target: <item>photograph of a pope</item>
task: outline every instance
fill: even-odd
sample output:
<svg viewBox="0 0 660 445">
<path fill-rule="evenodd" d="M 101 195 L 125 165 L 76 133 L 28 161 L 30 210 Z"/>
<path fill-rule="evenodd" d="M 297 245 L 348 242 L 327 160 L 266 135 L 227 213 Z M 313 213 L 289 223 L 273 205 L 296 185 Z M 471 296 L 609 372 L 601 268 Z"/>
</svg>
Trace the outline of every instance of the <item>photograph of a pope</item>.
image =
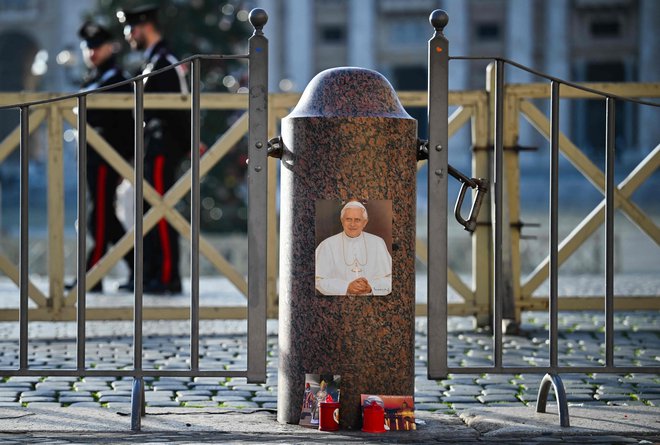
<svg viewBox="0 0 660 445">
<path fill-rule="evenodd" d="M 315 283 L 317 291 L 324 295 L 387 295 L 391 293 L 392 283 L 392 259 L 385 242 L 381 237 L 364 231 L 368 223 L 368 213 L 364 205 L 358 201 L 350 201 L 341 210 L 340 219 L 343 231 L 325 239 L 317 246 L 315 254 Z"/>
</svg>

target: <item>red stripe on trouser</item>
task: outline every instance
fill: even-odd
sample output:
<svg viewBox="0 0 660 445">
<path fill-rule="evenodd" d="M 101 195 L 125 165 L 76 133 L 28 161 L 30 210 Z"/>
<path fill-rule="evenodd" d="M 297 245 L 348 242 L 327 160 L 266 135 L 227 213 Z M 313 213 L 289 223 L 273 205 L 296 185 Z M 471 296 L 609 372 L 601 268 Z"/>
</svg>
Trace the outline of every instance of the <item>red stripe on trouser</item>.
<svg viewBox="0 0 660 445">
<path fill-rule="evenodd" d="M 107 167 L 104 165 L 99 165 L 97 173 L 96 200 L 94 205 L 95 205 L 96 218 L 95 223 L 95 246 L 91 261 L 91 266 L 95 265 L 100 259 L 104 251 L 105 239 L 105 211 L 106 213 L 105 185 L 107 173 Z"/>
<path fill-rule="evenodd" d="M 163 283 L 169 283 L 171 279 L 172 263 L 169 234 L 166 221 L 163 217 L 158 224 L 158 229 L 159 235 L 163 258 L 162 259 L 162 263 L 161 278 Z M 164 195 L 164 168 L 165 158 L 162 154 L 155 158 L 154 165 L 154 185 L 156 190 L 160 195 Z"/>
</svg>

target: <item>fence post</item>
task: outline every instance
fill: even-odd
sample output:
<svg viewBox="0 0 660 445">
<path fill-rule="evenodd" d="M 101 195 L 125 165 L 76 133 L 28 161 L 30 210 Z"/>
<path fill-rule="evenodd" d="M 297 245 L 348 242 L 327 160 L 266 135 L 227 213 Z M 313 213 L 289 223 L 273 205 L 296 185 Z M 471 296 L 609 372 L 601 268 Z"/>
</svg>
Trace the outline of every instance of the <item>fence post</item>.
<svg viewBox="0 0 660 445">
<path fill-rule="evenodd" d="M 267 247 L 268 168 L 268 41 L 264 35 L 263 28 L 267 22 L 268 17 L 265 11 L 257 8 L 252 10 L 249 15 L 250 22 L 254 28 L 254 32 L 249 41 L 249 124 L 248 149 L 249 162 L 248 171 L 248 263 L 248 365 L 247 376 L 248 382 L 266 381 L 266 318 L 268 245 Z"/>
<path fill-rule="evenodd" d="M 428 289 L 427 293 L 428 315 L 428 378 L 444 378 L 447 372 L 447 221 L 448 121 L 448 41 L 442 32 L 448 22 L 448 14 L 442 10 L 434 10 L 429 19 L 436 32 L 428 43 L 428 121 L 429 125 L 428 174 L 428 198 L 429 202 L 428 221 Z"/>
<path fill-rule="evenodd" d="M 477 326 L 482 327 L 488 326 L 490 322 L 489 308 L 492 295 L 491 289 L 492 277 L 492 237 L 490 212 L 482 211 L 478 215 L 476 228 L 472 238 L 472 261 L 475 313 Z M 490 168 L 492 161 L 491 156 L 492 152 L 489 148 L 489 111 L 488 96 L 483 100 L 479 100 L 475 106 L 475 112 L 472 119 L 472 144 L 473 148 L 472 163 L 472 177 L 479 178 L 487 178 L 492 177 Z"/>
<path fill-rule="evenodd" d="M 49 105 L 48 136 L 48 185 L 47 189 L 48 203 L 48 264 L 49 286 L 49 307 L 55 315 L 62 306 L 64 290 L 63 278 L 64 274 L 64 210 L 63 161 L 63 154 L 62 135 L 63 131 L 62 118 L 57 103 Z"/>
<path fill-rule="evenodd" d="M 502 309 L 502 319 L 515 319 L 515 287 L 513 267 L 513 246 L 511 220 L 510 199 L 512 187 L 517 187 L 517 181 L 509 181 L 508 174 L 518 176 L 517 171 L 512 173 L 507 170 L 507 174 L 502 177 L 502 191 L 501 202 L 497 202 L 496 192 L 491 194 L 492 209 L 494 213 L 498 206 L 502 206 L 502 215 L 501 244 L 495 246 L 501 256 L 499 276 L 497 277 L 500 293 L 494 288 L 494 295 L 501 299 Z M 495 147 L 495 121 L 496 109 L 495 105 L 496 77 L 496 62 L 491 62 L 487 68 L 486 89 L 489 95 L 489 126 L 488 147 Z M 511 166 L 510 149 L 503 152 L 503 165 Z M 505 134 L 502 141 L 504 147 L 506 143 L 511 137 Z M 507 133 L 510 127 L 503 125 L 504 132 Z M 505 95 L 504 85 L 501 94 Z M 506 116 L 503 108 L 502 118 Z M 498 256 L 498 252 L 493 252 L 494 256 Z"/>
<path fill-rule="evenodd" d="M 267 244 L 269 248 L 267 254 L 267 318 L 277 318 L 278 314 L 278 296 L 277 281 L 279 270 L 279 246 L 278 225 L 279 221 L 277 213 L 276 203 L 277 199 L 278 159 L 272 157 L 268 159 L 269 166 L 268 173 L 268 202 L 267 215 L 268 223 Z M 268 119 L 268 135 L 269 139 L 279 134 L 277 127 L 277 118 L 276 111 L 271 100 L 269 100 Z"/>
</svg>

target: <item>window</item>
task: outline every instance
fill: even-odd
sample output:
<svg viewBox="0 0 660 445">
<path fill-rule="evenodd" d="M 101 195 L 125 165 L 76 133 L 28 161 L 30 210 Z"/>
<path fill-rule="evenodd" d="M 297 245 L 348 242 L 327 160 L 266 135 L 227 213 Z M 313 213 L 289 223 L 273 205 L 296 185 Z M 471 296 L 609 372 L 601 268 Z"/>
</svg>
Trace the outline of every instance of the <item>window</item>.
<svg viewBox="0 0 660 445">
<path fill-rule="evenodd" d="M 343 27 L 339 26 L 326 26 L 321 28 L 321 39 L 323 43 L 332 44 L 339 44 L 344 42 L 345 38 L 345 33 Z"/>
<path fill-rule="evenodd" d="M 478 23 L 476 30 L 476 36 L 478 40 L 483 41 L 491 41 L 499 39 L 500 35 L 500 28 L 499 24 L 492 22 L 487 23 Z"/>
<path fill-rule="evenodd" d="M 597 38 L 618 37 L 620 36 L 620 23 L 617 21 L 595 21 L 590 23 L 590 31 L 592 35 Z"/>
</svg>

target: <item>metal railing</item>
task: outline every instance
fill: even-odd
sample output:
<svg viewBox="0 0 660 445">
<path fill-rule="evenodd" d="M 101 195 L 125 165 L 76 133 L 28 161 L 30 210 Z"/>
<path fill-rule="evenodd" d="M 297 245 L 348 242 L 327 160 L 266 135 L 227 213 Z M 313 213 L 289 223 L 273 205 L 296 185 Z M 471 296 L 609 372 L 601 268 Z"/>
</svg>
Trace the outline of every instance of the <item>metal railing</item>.
<svg viewBox="0 0 660 445">
<path fill-rule="evenodd" d="M 570 426 L 567 399 L 559 373 L 660 373 L 660 366 L 617 366 L 614 361 L 614 218 L 616 187 L 614 177 L 615 132 L 614 109 L 615 101 L 626 101 L 660 109 L 660 103 L 630 98 L 576 84 L 542 73 L 510 60 L 497 57 L 448 57 L 448 42 L 443 33 L 449 18 L 444 11 L 435 10 L 429 19 L 436 32 L 429 42 L 429 208 L 433 205 L 435 212 L 430 212 L 429 221 L 429 266 L 428 293 L 429 297 L 428 334 L 428 376 L 433 379 L 446 378 L 447 374 L 520 373 L 547 372 L 540 385 L 536 411 L 544 412 L 550 387 L 554 387 L 561 426 Z M 447 269 L 446 258 L 446 243 L 447 183 L 437 178 L 446 178 L 447 165 L 446 150 L 448 128 L 446 120 L 448 67 L 450 60 L 490 60 L 495 61 L 493 131 L 494 150 L 492 183 L 493 239 L 492 325 L 493 331 L 493 365 L 474 367 L 449 366 L 447 358 L 447 294 L 443 279 Z M 551 95 L 549 135 L 550 151 L 549 259 L 548 263 L 550 287 L 548 336 L 550 357 L 549 366 L 506 366 L 503 362 L 503 312 L 508 293 L 504 287 L 504 280 L 508 278 L 503 272 L 504 194 L 504 144 L 505 95 L 504 70 L 505 64 L 520 69 L 550 81 Z M 561 85 L 604 98 L 606 103 L 605 144 L 606 163 L 604 191 L 605 197 L 604 204 L 606 234 L 604 279 L 605 283 L 605 362 L 603 366 L 561 366 L 558 361 L 558 311 L 559 307 L 558 282 L 559 252 L 558 223 L 558 163 L 560 148 L 559 114 L 560 90 Z M 650 155 L 657 161 L 658 147 Z"/>
<path fill-rule="evenodd" d="M 19 284 L 19 311 L 0 309 L 0 320 L 19 320 L 19 370 L 0 370 L 0 375 L 94 375 L 131 376 L 135 378 L 133 427 L 140 429 L 135 407 L 142 406 L 143 376 L 245 376 L 253 382 L 265 378 L 265 318 L 277 314 L 276 276 L 277 272 L 276 159 L 267 159 L 267 140 L 277 133 L 277 122 L 298 102 L 299 94 L 267 94 L 267 41 L 262 32 L 266 13 L 252 15 L 255 32 L 250 41 L 249 54 L 230 56 L 194 56 L 179 63 L 191 63 L 191 95 L 143 95 L 143 76 L 125 81 L 134 85 L 135 95 L 112 94 L 87 97 L 101 90 L 58 97 L 18 95 L 4 96 L 11 104 L 0 108 L 19 108 L 21 117 L 20 127 L 0 143 L 0 162 L 20 143 L 20 227 L 18 268 L 0 254 L 0 269 Z M 417 256 L 429 266 L 428 305 L 418 304 L 416 313 L 429 316 L 429 376 L 441 379 L 448 373 L 537 372 L 547 370 L 551 376 L 541 385 L 546 394 L 550 384 L 561 394 L 560 372 L 659 372 L 657 367 L 616 367 L 612 355 L 613 274 L 612 263 L 613 208 L 620 205 L 658 243 L 658 227 L 628 200 L 632 191 L 659 166 L 660 148 L 656 148 L 619 188 L 613 184 L 613 103 L 619 100 L 632 100 L 622 95 L 660 97 L 658 84 L 604 85 L 598 88 L 563 81 L 496 57 L 492 87 L 486 91 L 448 92 L 448 61 L 471 58 L 448 56 L 448 41 L 442 36 L 443 22 L 435 12 L 436 34 L 429 44 L 430 91 L 399 93 L 404 106 L 429 107 L 429 196 L 436 207 L 429 213 L 428 240 L 417 239 Z M 63 199 L 61 163 L 62 118 L 78 128 L 78 185 L 85 184 L 86 148 L 89 142 L 118 173 L 133 182 L 136 208 L 134 226 L 89 272 L 85 272 L 85 186 L 78 186 L 77 288 L 63 295 L 63 229 L 61 203 Z M 519 262 L 508 271 L 503 268 L 502 249 L 518 250 L 515 228 L 504 230 L 504 218 L 514 219 L 517 196 L 509 194 L 503 183 L 503 162 L 510 154 L 503 149 L 517 137 L 515 126 L 504 126 L 503 119 L 516 119 L 520 112 L 551 142 L 550 255 L 522 285 Z M 606 272 L 606 364 L 602 367 L 564 368 L 557 363 L 557 309 L 594 308 L 598 298 L 583 298 L 563 304 L 558 298 L 557 269 L 600 219 L 607 223 Z M 134 111 L 138 123 L 146 108 L 191 108 L 191 169 L 162 197 L 143 177 L 143 128 L 135 125 L 135 171 L 85 122 L 86 111 L 91 108 L 130 108 Z M 481 212 L 473 239 L 473 286 L 466 284 L 447 264 L 447 150 L 450 137 L 465 125 L 472 125 L 472 147 L 484 148 L 490 145 L 489 119 L 493 121 L 495 219 L 492 225 L 488 213 Z M 199 179 L 248 132 L 250 204 L 248 222 L 250 268 L 247 282 L 199 232 Z M 162 217 L 191 241 L 191 285 L 190 308 L 142 307 L 142 234 L 153 228 Z M 49 116 L 48 134 L 60 142 L 49 148 L 49 206 L 53 204 L 54 223 L 49 225 L 49 296 L 41 292 L 28 278 L 28 136 Z M 606 97 L 608 114 L 607 138 L 608 168 L 603 176 L 559 130 L 557 108 L 560 98 L 594 96 Z M 549 367 L 507 367 L 502 362 L 502 321 L 504 303 L 512 305 L 515 311 L 549 307 L 551 358 Z M 557 157 L 560 150 L 606 193 L 604 200 L 578 232 L 559 245 L 557 226 Z M 248 317 L 248 366 L 246 371 L 199 371 L 199 318 L 243 318 Z M 182 319 L 191 318 L 191 370 L 143 370 L 141 361 L 142 319 Z M 85 321 L 93 319 L 133 319 L 135 324 L 134 370 L 85 369 Z M 78 320 L 78 369 L 37 370 L 28 368 L 28 321 L 33 320 Z M 447 315 L 475 315 L 482 325 L 490 319 L 494 330 L 494 367 L 454 368 L 447 365 Z M 98 282 L 134 246 L 136 268 L 134 306 L 122 308 L 86 308 L 86 290 Z M 199 68 L 203 59 L 241 59 L 249 62 L 250 95 L 200 94 Z M 199 299 L 199 253 L 205 255 L 248 299 L 248 307 L 200 307 Z M 201 160 L 198 153 L 201 108 L 249 110 L 211 147 Z M 552 85 L 505 85 L 502 69 L 507 64 L 549 79 Z M 472 177 L 489 177 L 489 151 L 474 150 Z M 623 298 L 622 307 L 657 309 L 657 295 L 639 299 Z M 190 223 L 173 207 L 190 189 L 192 196 Z M 549 121 L 527 98 L 547 97 L 549 90 L 552 106 Z M 551 284 L 549 299 L 532 298 L 532 293 L 541 283 L 549 275 Z M 447 283 L 465 300 L 460 303 L 447 303 Z M 504 299 L 503 282 L 512 283 L 514 299 Z M 142 218 L 142 198 L 152 206 Z M 28 308 L 29 298 L 38 305 L 36 309 Z M 635 101 L 656 108 L 656 102 Z M 449 105 L 459 106 L 449 117 Z M 78 116 L 70 109 L 78 106 Z"/>
<path fill-rule="evenodd" d="M 76 320 L 76 288 L 66 293 L 63 286 L 64 277 L 63 256 L 62 121 L 77 125 L 77 117 L 72 110 L 77 104 L 73 98 L 40 105 L 29 113 L 29 130 L 32 134 L 44 121 L 48 128 L 48 162 L 49 166 L 48 181 L 48 240 L 49 288 L 45 293 L 28 278 L 29 297 L 36 307 L 29 309 L 30 320 Z M 472 275 L 470 283 L 448 266 L 448 284 L 462 300 L 449 302 L 448 315 L 471 315 L 477 317 L 480 325 L 488 325 L 491 308 L 490 267 L 492 263 L 492 239 L 490 215 L 484 211 L 479 214 L 478 224 L 472 238 Z M 449 91 L 448 104 L 458 108 L 448 117 L 448 134 L 450 138 L 466 126 L 470 128 L 474 177 L 488 177 L 490 161 L 489 121 L 492 116 L 489 95 L 490 87 L 485 91 Z M 507 179 L 512 182 L 518 178 L 518 152 L 505 149 L 517 139 L 517 114 L 526 119 L 543 135 L 549 138 L 550 120 L 531 100 L 549 98 L 549 85 L 536 84 L 505 84 L 504 93 L 508 122 L 504 130 L 505 158 L 509 159 Z M 513 263 L 506 281 L 512 284 L 512 304 L 518 317 L 521 311 L 548 309 L 548 298 L 533 295 L 549 274 L 549 256 L 540 262 L 531 274 L 522 278 L 519 252 L 520 227 L 511 223 L 509 242 L 502 247 L 510 250 Z M 660 236 L 657 225 L 630 201 L 630 197 L 658 167 L 660 148 L 655 148 L 617 188 L 615 202 L 658 245 Z M 163 216 L 183 237 L 190 238 L 190 224 L 174 206 L 190 190 L 192 171 L 188 170 L 163 197 L 156 194 L 150 184 L 145 183 L 145 197 L 154 209 L 142 222 L 148 231 Z M 277 215 L 276 211 L 277 165 L 269 158 L 268 181 L 267 317 L 277 317 Z M 247 113 L 243 113 L 219 140 L 213 142 L 200 161 L 200 175 L 204 176 L 248 133 Z M 243 295 L 247 297 L 247 280 L 214 246 L 212 240 L 200 234 L 199 253 Z M 566 261 L 605 220 L 603 202 L 559 244 L 559 265 Z M 107 252 L 86 275 L 87 289 L 98 283 L 131 248 L 134 234 L 131 227 L 128 234 Z M 560 131 L 559 148 L 564 156 L 597 187 L 604 188 L 604 174 Z M 88 142 L 121 176 L 133 183 L 133 168 L 89 124 L 86 128 Z M 300 94 L 272 93 L 268 95 L 268 137 L 276 135 L 278 123 L 298 101 Z M 245 94 L 201 93 L 200 106 L 206 110 L 247 110 L 248 100 Z M 660 84 L 579 84 L 587 88 L 633 97 L 660 97 Z M 97 94 L 86 99 L 88 109 L 133 109 L 131 93 Z M 188 109 L 191 96 L 176 94 L 145 94 L 144 108 Z M 246 306 L 214 306 L 202 305 L 199 312 L 202 319 L 246 319 Z M 186 307 L 150 305 L 144 308 L 144 319 L 185 319 L 190 315 Z M 95 307 L 87 308 L 88 320 L 133 318 L 131 306 Z M 598 309 L 602 297 L 562 296 L 559 301 L 560 310 Z M 621 297 L 616 307 L 629 310 L 657 308 L 658 295 Z M 504 213 L 512 223 L 517 221 L 519 198 L 514 192 L 519 187 L 515 183 L 504 189 L 506 207 Z M 52 95 L 41 93 L 2 93 L 0 104 L 53 99 Z M 398 94 L 405 107 L 427 107 L 427 92 L 402 92 Z M 0 162 L 19 145 L 20 125 L 0 143 Z M 18 267 L 0 251 L 0 270 L 19 285 Z M 594 96 L 585 90 L 564 86 L 559 93 L 562 99 L 574 99 Z M 427 263 L 426 239 L 418 234 L 416 253 L 421 263 Z M 18 309 L 1 308 L 0 320 L 10 321 L 18 318 Z M 427 303 L 417 303 L 417 316 L 427 315 Z M 447 252 L 451 262 L 453 252 Z"/>
<path fill-rule="evenodd" d="M 254 9 L 248 17 L 255 31 L 248 42 L 250 48 L 247 55 L 196 55 L 164 68 L 115 84 L 91 91 L 4 106 L 0 109 L 18 108 L 20 112 L 20 229 L 18 277 L 19 289 L 19 369 L 0 369 L 0 376 L 133 376 L 131 427 L 139 431 L 144 410 L 144 376 L 185 376 L 246 377 L 249 382 L 264 382 L 266 378 L 266 222 L 268 165 L 267 160 L 267 119 L 268 103 L 267 84 L 268 42 L 262 31 L 268 19 L 264 10 Z M 199 370 L 199 290 L 200 190 L 200 63 L 212 59 L 234 59 L 248 61 L 249 87 L 249 108 L 248 153 L 250 161 L 248 177 L 248 243 L 250 267 L 248 273 L 248 329 L 247 370 Z M 144 85 L 148 78 L 187 63 L 191 63 L 191 164 L 190 185 L 192 197 L 190 231 L 191 251 L 190 342 L 190 370 L 143 369 L 143 236 L 167 210 L 159 209 L 167 197 L 160 197 L 144 179 Z M 86 198 L 87 126 L 87 96 L 131 83 L 134 88 L 134 178 L 134 227 L 132 233 L 134 254 L 133 355 L 133 369 L 107 370 L 86 368 L 85 362 L 87 273 L 86 268 Z M 31 369 L 28 362 L 29 285 L 28 274 L 28 205 L 30 108 L 72 99 L 77 100 L 78 160 L 78 185 L 77 292 L 72 295 L 77 301 L 77 356 L 75 369 Z M 148 200 L 153 207 L 143 218 L 143 199 Z M 124 245 L 130 245 L 130 234 L 123 238 Z"/>
</svg>

